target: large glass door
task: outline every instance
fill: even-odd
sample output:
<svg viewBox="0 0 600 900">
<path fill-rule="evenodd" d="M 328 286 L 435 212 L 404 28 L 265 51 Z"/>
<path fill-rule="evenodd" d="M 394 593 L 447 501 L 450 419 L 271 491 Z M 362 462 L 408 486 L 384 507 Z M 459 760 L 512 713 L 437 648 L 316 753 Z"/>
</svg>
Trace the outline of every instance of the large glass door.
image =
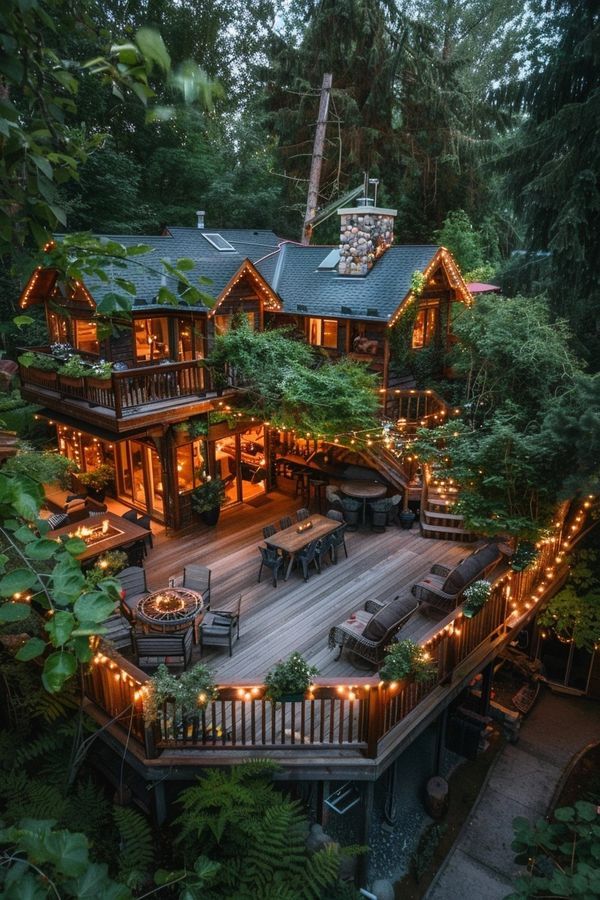
<svg viewBox="0 0 600 900">
<path fill-rule="evenodd" d="M 164 516 L 164 493 L 160 457 L 154 448 L 136 441 L 122 441 L 117 446 L 117 482 L 119 496 L 124 500 L 131 503 L 145 512 L 162 520 Z"/>
<path fill-rule="evenodd" d="M 215 458 L 216 472 L 226 484 L 226 498 L 225 503 L 246 502 L 266 492 L 267 475 L 264 440 L 264 426 L 258 425 L 240 434 L 234 434 L 215 442 Z"/>
</svg>

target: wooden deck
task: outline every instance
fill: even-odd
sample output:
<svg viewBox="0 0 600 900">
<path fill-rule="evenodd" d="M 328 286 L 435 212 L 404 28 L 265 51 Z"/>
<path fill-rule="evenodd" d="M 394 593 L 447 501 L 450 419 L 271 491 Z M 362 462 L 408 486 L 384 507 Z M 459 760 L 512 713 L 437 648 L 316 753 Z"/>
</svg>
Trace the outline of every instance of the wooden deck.
<svg viewBox="0 0 600 900">
<path fill-rule="evenodd" d="M 328 650 L 327 639 L 330 627 L 345 620 L 351 612 L 361 608 L 367 599 L 390 600 L 409 591 L 412 584 L 423 576 L 434 562 L 453 565 L 466 554 L 465 547 L 451 542 L 430 541 L 419 536 L 418 528 L 406 532 L 395 526 L 388 527 L 384 533 L 373 533 L 369 528 L 347 533 L 348 560 L 341 552 L 337 565 L 327 564 L 320 575 L 312 569 L 307 584 L 296 570 L 274 589 L 269 569 L 263 569 L 262 583 L 257 583 L 260 558 L 257 548 L 262 542 L 262 527 L 294 512 L 303 502 L 282 492 L 275 492 L 259 500 L 256 506 L 242 504 L 223 512 L 216 528 L 198 527 L 189 533 L 172 536 L 157 532 L 146 563 L 149 588 L 154 590 L 166 585 L 169 577 L 181 575 L 185 564 L 195 563 L 205 564 L 212 569 L 211 604 L 212 609 L 232 607 L 242 593 L 241 635 L 231 659 L 224 648 L 205 650 L 205 658 L 218 682 L 234 683 L 241 679 L 261 681 L 266 672 L 276 662 L 297 649 L 326 676 L 337 677 L 369 674 L 369 668 L 357 668 L 355 658 L 345 653 L 336 663 L 336 652 Z M 418 640 L 435 623 L 418 612 L 403 630 L 403 635 Z"/>
</svg>

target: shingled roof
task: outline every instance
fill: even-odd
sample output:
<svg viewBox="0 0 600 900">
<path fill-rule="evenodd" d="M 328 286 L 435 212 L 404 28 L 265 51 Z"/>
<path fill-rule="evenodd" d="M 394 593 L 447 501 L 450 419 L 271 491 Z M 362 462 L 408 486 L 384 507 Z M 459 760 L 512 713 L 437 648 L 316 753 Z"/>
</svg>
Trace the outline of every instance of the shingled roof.
<svg viewBox="0 0 600 900">
<path fill-rule="evenodd" d="M 124 268 L 109 264 L 106 269 L 109 274 L 132 281 L 136 288 L 134 307 L 158 306 L 155 301 L 159 289 L 163 284 L 176 292 L 177 285 L 174 279 L 163 274 L 160 260 L 164 259 L 174 265 L 181 258 L 193 259 L 195 267 L 185 273 L 195 285 L 199 276 L 210 278 L 212 283 L 202 286 L 203 291 L 216 299 L 247 258 L 254 261 L 276 250 L 281 241 L 273 232 L 265 230 L 174 228 L 168 229 L 164 235 L 98 235 L 103 240 L 113 241 L 128 246 L 143 244 L 153 248 L 149 253 L 135 257 L 135 261 L 128 260 Z M 108 291 L 114 290 L 114 286 L 89 277 L 86 281 L 86 287 L 97 302 Z M 233 246 L 234 250 L 220 251 L 202 235 L 217 233 Z M 181 305 L 189 308 L 188 304 Z"/>
<path fill-rule="evenodd" d="M 410 291 L 413 272 L 425 270 L 439 249 L 436 245 L 394 245 L 380 257 L 366 276 L 339 276 L 336 268 L 320 270 L 319 266 L 332 250 L 331 246 L 303 246 L 284 242 L 277 253 L 257 262 L 256 267 L 282 300 L 283 306 L 282 312 L 293 314 L 300 312 L 306 315 L 357 318 L 389 319 Z"/>
</svg>

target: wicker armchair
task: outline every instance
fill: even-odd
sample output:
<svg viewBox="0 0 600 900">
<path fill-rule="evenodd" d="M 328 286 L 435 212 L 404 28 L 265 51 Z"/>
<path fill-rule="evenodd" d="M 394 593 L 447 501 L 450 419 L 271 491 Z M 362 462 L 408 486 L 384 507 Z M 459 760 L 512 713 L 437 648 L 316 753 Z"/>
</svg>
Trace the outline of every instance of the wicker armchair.
<svg viewBox="0 0 600 900">
<path fill-rule="evenodd" d="M 339 648 L 336 660 L 340 657 L 343 650 L 346 649 L 365 659 L 373 665 L 378 666 L 382 661 L 386 648 L 395 634 L 418 608 L 418 604 L 412 597 L 396 598 L 387 604 L 374 600 L 366 601 L 364 609 L 356 612 L 346 621 L 330 629 L 328 643 L 330 649 Z"/>
<path fill-rule="evenodd" d="M 420 601 L 445 613 L 451 612 L 458 604 L 465 589 L 476 580 L 487 578 L 503 557 L 503 550 L 495 543 L 490 543 L 464 559 L 456 566 L 452 568 L 436 564 L 432 566 L 427 576 L 412 587 L 412 593 Z"/>
</svg>

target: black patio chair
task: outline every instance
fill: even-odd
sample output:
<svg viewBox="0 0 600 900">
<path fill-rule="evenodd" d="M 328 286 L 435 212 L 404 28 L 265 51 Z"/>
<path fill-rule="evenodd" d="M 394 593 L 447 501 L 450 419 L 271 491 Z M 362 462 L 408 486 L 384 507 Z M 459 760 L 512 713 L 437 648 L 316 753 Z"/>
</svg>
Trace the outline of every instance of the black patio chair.
<svg viewBox="0 0 600 900">
<path fill-rule="evenodd" d="M 296 515 L 297 522 L 300 522 L 309 518 L 310 517 L 310 513 L 309 509 L 305 508 L 300 508 L 302 509 L 297 510 Z"/>
<path fill-rule="evenodd" d="M 343 546 L 346 558 L 348 557 L 347 549 L 345 539 L 346 526 L 343 514 L 336 510 L 328 510 L 327 517 L 336 521 L 340 522 L 340 527 L 335 530 L 331 536 L 331 546 L 333 562 L 337 564 L 337 553 L 339 548 Z"/>
<path fill-rule="evenodd" d="M 271 525 L 264 526 L 262 530 L 264 539 L 266 539 L 272 536 L 276 533 L 277 529 L 274 524 L 269 524 Z"/>
<path fill-rule="evenodd" d="M 205 610 L 210 610 L 211 580 L 211 569 L 205 566 L 197 564 L 193 564 L 184 567 L 182 583 L 182 587 L 201 593 L 203 602 L 203 606 Z"/>
<path fill-rule="evenodd" d="M 315 555 L 318 571 L 321 571 L 323 563 L 327 561 L 328 556 L 332 562 L 334 562 L 332 537 L 334 533 L 332 533 L 318 540 Z"/>
<path fill-rule="evenodd" d="M 279 555 L 275 549 L 259 546 L 258 548 L 261 554 L 261 561 L 258 578 L 258 584 L 261 580 L 262 570 L 264 566 L 272 570 L 273 582 L 274 587 L 277 587 L 278 581 L 278 574 L 283 564 L 283 557 Z"/>
<path fill-rule="evenodd" d="M 282 517 L 280 520 L 280 528 L 283 530 L 292 526 L 293 522 L 291 517 L 289 516 L 285 516 L 287 517 Z"/>
<path fill-rule="evenodd" d="M 242 597 L 240 594 L 235 610 L 214 610 L 206 614 L 200 626 L 199 630 L 200 656 L 205 646 L 228 646 L 230 658 L 232 654 L 234 633 L 237 641 L 240 638 L 240 618 Z"/>
<path fill-rule="evenodd" d="M 149 591 L 146 579 L 146 573 L 142 567 L 127 567 L 118 574 L 117 579 L 121 586 L 124 595 L 120 604 L 121 612 L 131 623 L 135 622 L 137 606 L 140 600 L 148 596 Z"/>
<path fill-rule="evenodd" d="M 301 565 L 304 579 L 305 582 L 308 581 L 309 573 L 309 568 L 312 562 L 319 573 L 321 571 L 319 558 L 317 556 L 319 548 L 321 542 L 317 539 L 309 544 L 309 545 L 295 555 L 294 563 Z"/>
</svg>

